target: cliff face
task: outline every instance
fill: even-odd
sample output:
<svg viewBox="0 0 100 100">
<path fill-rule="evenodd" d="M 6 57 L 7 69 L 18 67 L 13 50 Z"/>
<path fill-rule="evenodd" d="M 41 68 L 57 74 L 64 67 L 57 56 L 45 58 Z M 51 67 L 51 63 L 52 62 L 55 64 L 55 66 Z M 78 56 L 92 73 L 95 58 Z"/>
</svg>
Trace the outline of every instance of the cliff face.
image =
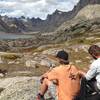
<svg viewBox="0 0 100 100">
<path fill-rule="evenodd" d="M 74 17 L 77 18 L 81 18 L 89 20 L 92 19 L 100 18 L 100 5 L 96 4 L 94 5 L 89 5 L 85 7 L 81 10 L 80 10 L 76 16 Z M 91 11 L 91 9 L 92 9 L 92 10 Z"/>
<path fill-rule="evenodd" d="M 0 16 L 0 30 L 5 32 L 9 32 L 10 30 L 10 28 L 1 18 Z"/>
</svg>

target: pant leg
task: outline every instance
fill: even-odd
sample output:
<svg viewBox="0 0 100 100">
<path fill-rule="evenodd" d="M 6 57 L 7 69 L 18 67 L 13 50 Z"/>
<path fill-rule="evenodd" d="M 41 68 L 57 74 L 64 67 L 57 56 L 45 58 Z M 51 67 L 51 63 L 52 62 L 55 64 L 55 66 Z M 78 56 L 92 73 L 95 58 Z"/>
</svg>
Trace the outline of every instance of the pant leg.
<svg viewBox="0 0 100 100">
<path fill-rule="evenodd" d="M 51 83 L 48 88 L 48 94 L 50 98 L 51 96 L 52 100 L 54 100 L 54 99 L 56 96 L 56 86 L 52 83 Z"/>
<path fill-rule="evenodd" d="M 88 89 L 92 92 L 96 91 L 95 86 L 95 82 L 91 81 L 87 81 L 87 89 Z"/>
</svg>

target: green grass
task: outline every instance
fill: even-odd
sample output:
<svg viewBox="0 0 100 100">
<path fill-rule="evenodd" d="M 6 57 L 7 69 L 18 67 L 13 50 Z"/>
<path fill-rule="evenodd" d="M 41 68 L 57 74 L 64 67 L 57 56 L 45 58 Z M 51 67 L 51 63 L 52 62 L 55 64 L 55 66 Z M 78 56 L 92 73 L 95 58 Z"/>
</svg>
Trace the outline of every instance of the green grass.
<svg viewBox="0 0 100 100">
<path fill-rule="evenodd" d="M 69 45 L 73 45 L 84 44 L 90 45 L 100 42 L 100 39 L 95 39 L 96 37 L 93 39 L 91 39 L 89 40 L 83 37 L 79 38 L 76 38 L 69 41 L 68 42 Z"/>
<path fill-rule="evenodd" d="M 10 53 L 2 52 L 1 51 L 0 56 L 5 59 L 14 60 L 18 58 L 21 58 L 23 56 L 21 54 L 15 53 Z"/>
<path fill-rule="evenodd" d="M 70 55 L 70 61 L 74 63 L 72 64 L 74 64 L 80 68 L 84 68 L 89 66 L 90 62 L 90 61 L 92 58 L 89 54 L 81 50 L 80 51 L 76 53 L 75 51 L 71 50 Z M 77 60 L 81 60 L 81 62 L 77 63 L 75 61 Z M 86 58 L 89 57 L 91 58 Z"/>
<path fill-rule="evenodd" d="M 9 59 L 14 60 L 18 58 L 22 58 L 18 55 L 3 55 L 2 57 L 5 59 Z"/>
<path fill-rule="evenodd" d="M 36 52 L 40 53 L 44 51 L 45 50 L 51 49 L 54 48 L 59 48 L 64 46 L 64 43 L 61 43 L 57 44 L 53 44 L 45 45 L 44 47 L 40 48 L 33 49 L 32 53 L 33 51 L 33 53 Z"/>
</svg>

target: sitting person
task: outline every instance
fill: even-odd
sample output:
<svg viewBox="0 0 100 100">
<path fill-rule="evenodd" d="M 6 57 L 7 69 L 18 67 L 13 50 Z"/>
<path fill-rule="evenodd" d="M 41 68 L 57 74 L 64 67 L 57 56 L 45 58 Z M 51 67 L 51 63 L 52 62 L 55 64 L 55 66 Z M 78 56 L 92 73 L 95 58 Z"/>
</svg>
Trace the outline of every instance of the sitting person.
<svg viewBox="0 0 100 100">
<path fill-rule="evenodd" d="M 92 45 L 92 47 L 91 45 L 88 51 L 91 56 L 96 60 L 94 61 L 93 62 L 90 67 L 90 68 L 86 74 L 85 77 L 87 81 L 88 79 L 88 83 L 92 86 L 92 88 L 96 90 L 94 91 L 100 92 L 100 47 L 96 45 Z M 96 82 L 95 83 L 91 81 L 95 78 L 96 80 Z"/>
<path fill-rule="evenodd" d="M 60 65 L 59 66 L 52 69 L 43 75 L 41 80 L 42 80 L 41 88 L 40 91 L 37 96 L 37 100 L 45 100 L 44 97 L 44 95 L 48 89 L 48 86 L 52 83 L 50 82 L 54 82 L 56 85 L 57 92 L 57 96 L 58 100 L 73 100 L 78 93 L 80 89 L 80 80 L 83 75 L 83 72 L 79 71 L 74 65 L 69 64 L 68 53 L 62 50 L 63 51 L 60 51 L 58 52 L 56 57 L 60 63 Z"/>
<path fill-rule="evenodd" d="M 86 74 L 84 78 L 82 78 L 81 83 L 81 88 L 78 95 L 76 96 L 75 100 L 100 100 L 100 47 L 96 45 L 92 45 L 92 47 L 91 45 L 88 51 L 90 54 L 95 60 L 94 62 L 93 60 L 93 62 L 90 67 L 90 68 Z"/>
</svg>

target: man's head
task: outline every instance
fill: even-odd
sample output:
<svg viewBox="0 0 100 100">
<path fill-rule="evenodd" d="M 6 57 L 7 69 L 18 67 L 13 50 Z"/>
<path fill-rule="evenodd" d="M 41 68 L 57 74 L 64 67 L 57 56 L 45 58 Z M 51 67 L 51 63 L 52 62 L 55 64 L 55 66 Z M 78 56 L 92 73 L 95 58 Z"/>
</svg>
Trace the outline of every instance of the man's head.
<svg viewBox="0 0 100 100">
<path fill-rule="evenodd" d="M 69 57 L 67 52 L 63 50 L 62 50 L 58 52 L 56 56 L 59 60 L 61 64 L 69 64 Z"/>
<path fill-rule="evenodd" d="M 98 59 L 96 58 L 100 57 L 100 47 L 96 45 L 92 45 L 92 47 L 91 45 L 88 51 L 90 55 L 91 53 L 91 55 L 94 59 Z"/>
</svg>

